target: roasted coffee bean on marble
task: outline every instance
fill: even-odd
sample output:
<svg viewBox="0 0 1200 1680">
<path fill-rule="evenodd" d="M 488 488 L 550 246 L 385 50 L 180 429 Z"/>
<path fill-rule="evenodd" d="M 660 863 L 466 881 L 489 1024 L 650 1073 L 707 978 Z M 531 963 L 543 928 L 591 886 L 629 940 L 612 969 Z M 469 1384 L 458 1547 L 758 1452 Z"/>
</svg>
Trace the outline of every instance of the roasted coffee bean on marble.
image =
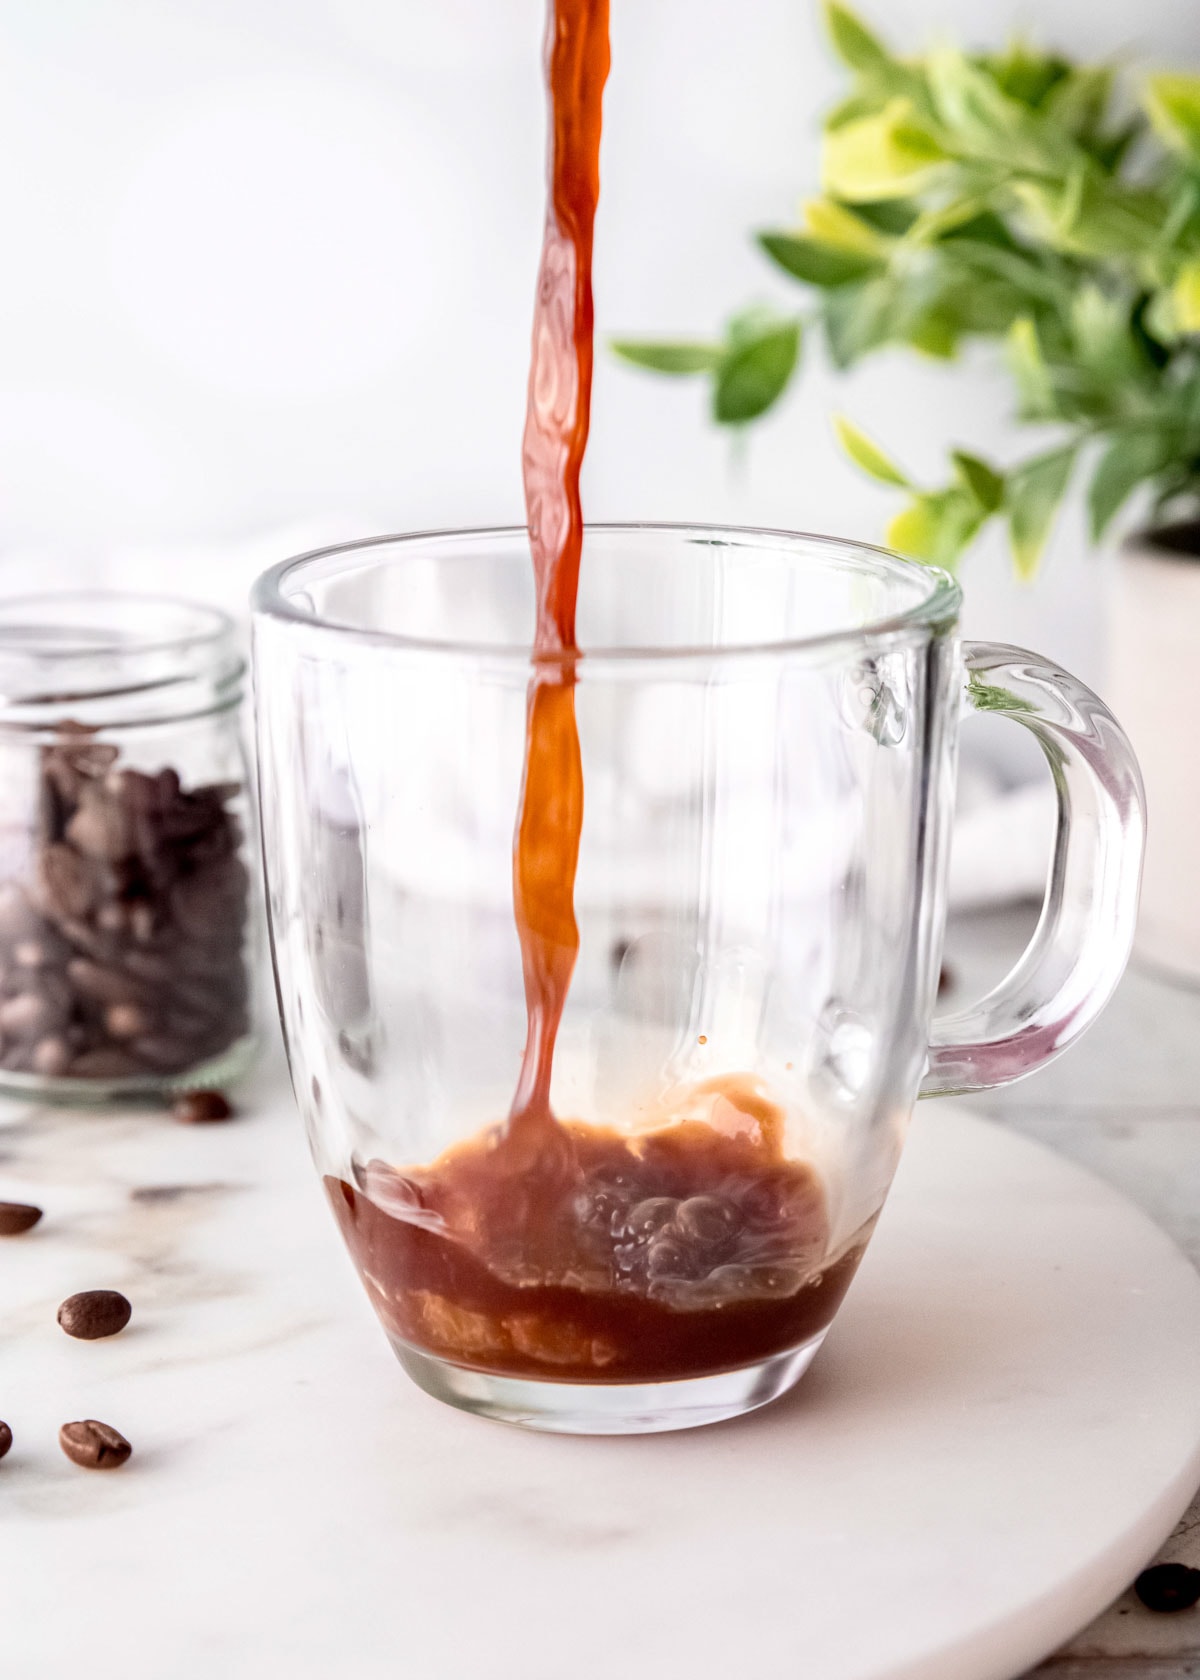
<svg viewBox="0 0 1200 1680">
<path fill-rule="evenodd" d="M 1134 1591 L 1146 1608 L 1159 1613 L 1172 1613 L 1193 1608 L 1200 1600 L 1200 1570 L 1180 1563 L 1161 1563 L 1144 1570 L 1135 1580 Z"/>
<path fill-rule="evenodd" d="M 200 1089 L 179 1094 L 172 1100 L 170 1113 L 179 1122 L 189 1124 L 217 1122 L 229 1119 L 233 1114 L 232 1105 L 221 1091 L 206 1089 Z"/>
<path fill-rule="evenodd" d="M 62 1450 L 71 1461 L 83 1468 L 107 1470 L 119 1467 L 128 1460 L 132 1452 L 131 1444 L 121 1433 L 109 1425 L 94 1419 L 62 1424 L 58 1437 Z"/>
<path fill-rule="evenodd" d="M 0 1460 L 5 1457 L 11 1449 L 13 1442 L 13 1436 L 11 1428 L 6 1422 L 0 1421 Z"/>
<path fill-rule="evenodd" d="M 114 1290 L 91 1290 L 74 1294 L 61 1303 L 57 1316 L 58 1323 L 66 1333 L 76 1339 L 95 1340 L 115 1335 L 125 1328 L 131 1317 L 131 1304 L 125 1296 Z"/>
<path fill-rule="evenodd" d="M 13 1236 L 23 1234 L 33 1228 L 42 1219 L 42 1209 L 36 1205 L 17 1202 L 3 1201 L 0 1205 L 0 1237 Z"/>
</svg>

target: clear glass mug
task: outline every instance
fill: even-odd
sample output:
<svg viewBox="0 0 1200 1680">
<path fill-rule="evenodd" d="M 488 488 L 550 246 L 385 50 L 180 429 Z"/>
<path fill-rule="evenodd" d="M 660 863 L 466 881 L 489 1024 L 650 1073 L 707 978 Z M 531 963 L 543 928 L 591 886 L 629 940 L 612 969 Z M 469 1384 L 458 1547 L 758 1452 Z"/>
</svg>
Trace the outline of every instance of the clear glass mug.
<svg viewBox="0 0 1200 1680">
<path fill-rule="evenodd" d="M 515 1171 L 503 1140 L 527 1026 L 512 899 L 513 829 L 522 770 L 534 602 L 523 530 L 397 537 L 318 551 L 269 571 L 255 588 L 254 659 L 264 853 L 278 993 L 296 1097 L 339 1224 L 400 1362 L 433 1395 L 485 1415 L 561 1432 L 637 1432 L 696 1425 L 757 1407 L 793 1385 L 821 1343 L 883 1206 L 917 1096 L 972 1090 L 1021 1077 L 1063 1050 L 1102 1009 L 1126 963 L 1136 909 L 1145 810 L 1137 765 L 1116 721 L 1089 689 L 1030 652 L 956 639 L 959 590 L 949 576 L 866 547 L 811 536 L 704 528 L 590 527 L 582 571 L 575 701 L 585 779 L 585 809 L 575 897 L 581 944 L 554 1060 L 552 1104 L 571 1138 L 551 1196 L 539 1156 Z M 959 717 L 964 705 L 1006 715 L 1035 734 L 1052 767 L 1061 807 L 1044 913 L 1030 947 L 1011 975 L 977 1006 L 934 1020 Z M 490 1162 L 508 1162 L 488 1204 L 473 1198 Z"/>
</svg>

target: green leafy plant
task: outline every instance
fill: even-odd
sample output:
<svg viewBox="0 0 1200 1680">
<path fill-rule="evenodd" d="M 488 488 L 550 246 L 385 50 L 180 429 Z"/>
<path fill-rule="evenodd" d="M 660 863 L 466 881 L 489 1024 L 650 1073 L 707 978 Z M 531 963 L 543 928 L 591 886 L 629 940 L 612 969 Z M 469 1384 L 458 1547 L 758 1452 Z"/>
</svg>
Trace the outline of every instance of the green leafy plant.
<svg viewBox="0 0 1200 1680">
<path fill-rule="evenodd" d="M 1111 65 L 1077 65 L 1017 42 L 1001 54 L 967 54 L 946 44 L 919 58 L 899 58 L 839 0 L 828 0 L 826 16 L 834 47 L 853 76 L 849 94 L 824 120 L 820 193 L 804 205 L 801 227 L 758 234 L 763 253 L 809 292 L 809 308 L 791 317 L 762 307 L 743 311 L 713 343 L 620 341 L 613 348 L 627 361 L 667 374 L 707 376 L 717 422 L 742 427 L 770 409 L 794 378 L 805 334 L 819 333 L 835 366 L 847 368 L 886 346 L 902 345 L 934 358 L 953 359 L 970 340 L 998 341 L 1015 387 L 1018 418 L 1038 428 L 1039 444 L 1027 457 L 1002 467 L 965 450 L 953 451 L 948 482 L 923 488 L 848 419 L 836 421 L 841 446 L 862 471 L 907 495 L 887 534 L 893 547 L 951 567 L 988 521 L 1005 520 L 1019 573 L 1034 573 L 1059 505 L 1077 469 L 1086 474 L 1092 531 L 1099 537 L 1135 490 L 1148 487 L 1159 519 L 1200 510 L 1200 76 L 1160 75 L 1147 78 L 1137 105 L 1126 105 Z"/>
</svg>

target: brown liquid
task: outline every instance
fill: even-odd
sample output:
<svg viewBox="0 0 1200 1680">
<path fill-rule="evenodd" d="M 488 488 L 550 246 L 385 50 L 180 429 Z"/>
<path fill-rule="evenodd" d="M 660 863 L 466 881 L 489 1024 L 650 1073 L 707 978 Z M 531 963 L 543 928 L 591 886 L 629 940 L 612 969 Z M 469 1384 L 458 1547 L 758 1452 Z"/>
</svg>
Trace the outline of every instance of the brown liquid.
<svg viewBox="0 0 1200 1680">
<path fill-rule="evenodd" d="M 704 1115 L 634 1137 L 577 1122 L 560 1125 L 570 1145 L 571 1170 L 554 1151 L 523 1165 L 514 1159 L 510 1130 L 498 1128 L 451 1148 L 429 1168 L 400 1172 L 377 1160 L 360 1173 L 360 1189 L 332 1177 L 326 1183 L 339 1223 L 381 1319 L 395 1338 L 460 1364 L 505 1374 L 565 1381 L 620 1382 L 674 1379 L 734 1369 L 802 1344 L 829 1324 L 857 1267 L 867 1232 L 827 1263 L 828 1221 L 821 1181 L 809 1166 L 783 1155 L 781 1114 L 747 1081 L 727 1080 L 693 1092 L 688 1106 Z"/>
<path fill-rule="evenodd" d="M 588 433 L 593 351 L 591 269 L 603 88 L 609 65 L 608 0 L 551 0 L 546 59 L 551 101 L 550 195 L 538 286 L 523 456 L 526 508 L 538 598 L 523 777 L 514 844 L 514 901 L 527 1005 L 527 1040 L 508 1122 L 450 1149 L 429 1167 L 403 1171 L 377 1160 L 356 1173 L 357 1187 L 333 1177 L 325 1181 L 345 1238 L 381 1317 L 395 1338 L 457 1363 L 509 1375 L 596 1382 L 672 1379 L 736 1369 L 802 1344 L 828 1325 L 855 1271 L 866 1233 L 831 1260 L 824 1191 L 814 1169 L 784 1155 L 782 1116 L 747 1079 L 694 1089 L 661 1129 L 633 1136 L 555 1118 L 549 1105 L 554 1048 L 580 942 L 572 900 L 583 816 L 583 776 L 575 712 L 575 610 L 583 532 L 579 479 Z"/>
<path fill-rule="evenodd" d="M 583 775 L 575 713 L 575 612 L 583 534 L 579 479 L 589 431 L 593 351 L 592 249 L 599 180 L 602 93 L 609 67 L 608 0 L 550 0 L 545 62 L 551 107 L 548 209 L 537 288 L 523 452 L 525 500 L 536 587 L 535 670 L 529 689 L 525 762 L 514 848 L 514 906 L 522 953 L 528 1024 L 521 1074 L 510 1114 L 510 1126 L 528 1148 L 562 1148 L 563 1138 L 553 1136 L 550 1091 L 554 1046 L 579 946 L 573 894 L 583 814 Z"/>
</svg>

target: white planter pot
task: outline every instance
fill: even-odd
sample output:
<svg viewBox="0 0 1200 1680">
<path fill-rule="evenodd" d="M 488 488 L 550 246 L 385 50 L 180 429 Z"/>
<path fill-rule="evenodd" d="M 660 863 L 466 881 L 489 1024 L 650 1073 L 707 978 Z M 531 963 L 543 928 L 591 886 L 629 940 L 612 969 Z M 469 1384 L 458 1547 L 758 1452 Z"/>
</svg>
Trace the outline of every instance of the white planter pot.
<svg viewBox="0 0 1200 1680">
<path fill-rule="evenodd" d="M 1130 736 L 1142 766 L 1147 790 L 1148 824 L 1145 870 L 1135 957 L 1177 979 L 1200 985 L 1200 692 L 1200 556 L 1156 546 L 1145 536 L 1127 542 L 1114 566 L 1109 594 L 1110 703 Z"/>
</svg>

